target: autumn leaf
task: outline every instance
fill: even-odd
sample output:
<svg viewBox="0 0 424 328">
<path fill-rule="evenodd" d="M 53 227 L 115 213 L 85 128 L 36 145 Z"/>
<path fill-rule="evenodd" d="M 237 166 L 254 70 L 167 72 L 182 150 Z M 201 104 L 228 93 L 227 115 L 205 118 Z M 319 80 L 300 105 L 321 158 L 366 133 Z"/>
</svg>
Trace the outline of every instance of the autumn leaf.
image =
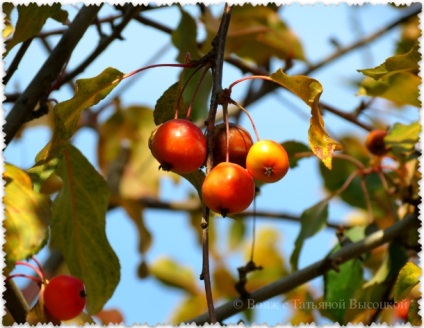
<svg viewBox="0 0 424 328">
<path fill-rule="evenodd" d="M 50 208 L 51 204 L 50 198 L 46 195 L 33 191 L 31 178 L 25 171 L 11 164 L 6 163 L 3 178 L 6 183 L 4 191 L 5 195 L 3 199 L 3 203 L 5 207 L 5 218 L 3 222 L 3 226 L 5 230 L 5 242 L 3 246 L 3 250 L 6 255 L 6 266 L 9 270 L 13 269 L 15 262 L 21 260 L 29 258 L 38 252 L 46 243 L 48 236 L 48 229 L 47 225 L 51 216 Z"/>
<path fill-rule="evenodd" d="M 422 269 L 412 262 L 407 262 L 400 271 L 395 284 L 394 289 L 394 298 L 395 302 L 403 300 L 409 293 L 413 287 L 419 283 L 422 273 Z"/>
<path fill-rule="evenodd" d="M 334 151 L 341 150 L 342 148 L 341 144 L 332 139 L 325 129 L 323 119 L 319 107 L 318 108 L 319 99 L 322 93 L 322 86 L 317 80 L 304 76 L 288 76 L 280 69 L 270 76 L 272 80 L 295 94 L 311 108 L 311 114 L 310 125 L 308 133 L 309 144 L 313 152 L 324 164 L 327 168 L 332 169 L 332 159 Z"/>
<path fill-rule="evenodd" d="M 18 5 L 18 20 L 12 38 L 6 43 L 5 52 L 2 57 L 6 57 L 9 52 L 14 46 L 31 38 L 40 32 L 48 18 L 52 18 L 62 23 L 66 22 L 68 16 L 68 12 L 61 10 L 61 3 L 57 2 L 50 5 L 41 5 L 35 2 L 24 5 Z"/>
<path fill-rule="evenodd" d="M 112 295 L 120 279 L 120 263 L 107 238 L 105 230 L 106 224 L 106 216 L 109 200 L 109 189 L 105 180 L 79 150 L 69 143 L 63 150 L 64 154 L 63 159 L 57 167 L 57 173 L 62 179 L 64 183 L 63 187 L 53 202 L 51 227 L 51 246 L 59 250 L 65 259 L 71 274 L 79 278 L 84 282 L 87 293 L 87 311 L 91 314 L 99 312 L 105 303 Z"/>
</svg>

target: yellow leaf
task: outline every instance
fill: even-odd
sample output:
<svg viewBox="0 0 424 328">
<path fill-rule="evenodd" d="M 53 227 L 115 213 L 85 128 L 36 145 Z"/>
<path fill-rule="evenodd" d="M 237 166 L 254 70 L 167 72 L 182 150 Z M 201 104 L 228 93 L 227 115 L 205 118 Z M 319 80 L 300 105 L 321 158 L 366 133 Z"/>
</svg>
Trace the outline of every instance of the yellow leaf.
<svg viewBox="0 0 424 328">
<path fill-rule="evenodd" d="M 288 76 L 280 69 L 270 76 L 272 80 L 295 94 L 311 108 L 311 114 L 310 125 L 308 133 L 309 144 L 313 152 L 324 164 L 327 168 L 332 169 L 332 163 L 333 151 L 342 150 L 342 145 L 331 138 L 331 137 L 325 129 L 324 122 L 319 107 L 318 108 L 319 99 L 323 91 L 322 86 L 318 81 L 309 77 L 300 75 L 294 76 Z"/>
</svg>

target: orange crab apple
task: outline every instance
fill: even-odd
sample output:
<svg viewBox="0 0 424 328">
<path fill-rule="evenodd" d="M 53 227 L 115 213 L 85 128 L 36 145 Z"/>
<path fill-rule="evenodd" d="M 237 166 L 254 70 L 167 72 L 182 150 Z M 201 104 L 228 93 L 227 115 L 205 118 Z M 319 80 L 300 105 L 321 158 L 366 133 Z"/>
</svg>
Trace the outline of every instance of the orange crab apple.
<svg viewBox="0 0 424 328">
<path fill-rule="evenodd" d="M 260 140 L 251 146 L 246 159 L 246 168 L 255 180 L 266 183 L 272 183 L 280 180 L 287 174 L 289 167 L 289 159 L 286 151 L 282 145 L 272 140 Z"/>
<path fill-rule="evenodd" d="M 247 209 L 252 202 L 255 196 L 255 184 L 253 179 L 247 171 L 247 170 L 237 164 L 229 162 L 222 162 L 213 168 L 206 177 L 202 186 L 202 198 L 204 203 L 213 211 L 220 214 L 224 217 L 231 214 L 239 213 Z"/>
</svg>

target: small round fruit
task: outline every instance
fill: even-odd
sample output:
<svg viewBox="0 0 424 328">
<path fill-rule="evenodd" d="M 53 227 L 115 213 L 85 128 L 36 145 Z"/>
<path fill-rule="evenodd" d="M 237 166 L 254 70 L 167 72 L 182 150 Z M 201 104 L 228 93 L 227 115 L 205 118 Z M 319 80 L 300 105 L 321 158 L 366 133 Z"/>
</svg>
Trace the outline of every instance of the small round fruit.
<svg viewBox="0 0 424 328">
<path fill-rule="evenodd" d="M 81 280 L 73 276 L 67 275 L 59 275 L 52 278 L 45 287 L 43 297 L 45 307 L 51 316 L 61 321 L 69 320 L 79 315 L 82 311 L 86 303 L 86 298 L 85 287 Z"/>
<path fill-rule="evenodd" d="M 197 170 L 204 164 L 206 157 L 206 141 L 204 136 L 202 130 L 189 120 L 183 119 L 171 119 L 159 125 L 152 133 L 149 140 L 149 147 L 153 156 L 157 159 L 160 164 L 160 168 L 166 171 L 171 171 L 182 174 L 189 173 Z"/>
<path fill-rule="evenodd" d="M 244 211 L 252 202 L 255 196 L 255 186 L 254 181 L 246 169 L 237 164 L 226 162 L 222 162 L 213 168 L 206 177 L 202 186 L 202 194 L 203 202 L 213 211 L 220 214 L 224 217 L 230 214 L 235 214 Z"/>
<path fill-rule="evenodd" d="M 367 136 L 365 144 L 368 150 L 373 154 L 379 156 L 385 155 L 388 151 L 388 150 L 385 143 L 384 138 L 387 134 L 387 130 L 373 130 Z"/>
<path fill-rule="evenodd" d="M 403 320 L 407 320 L 408 318 L 408 314 L 410 306 L 411 300 L 409 299 L 404 299 L 394 304 L 396 305 L 395 310 L 396 310 L 396 314 L 399 318 Z"/>
<path fill-rule="evenodd" d="M 289 167 L 289 161 L 287 153 L 282 145 L 272 140 L 262 140 L 255 143 L 249 150 L 246 160 L 246 168 L 255 180 L 266 183 L 273 183 L 283 178 L 287 174 Z"/>
<path fill-rule="evenodd" d="M 230 122 L 229 125 L 229 162 L 235 163 L 245 168 L 246 166 L 246 160 L 247 154 L 250 148 L 253 144 L 253 141 L 248 131 L 239 125 Z M 220 163 L 226 161 L 227 142 L 226 135 L 226 127 L 225 123 L 221 123 L 215 126 L 214 133 L 214 150 L 213 157 L 215 166 Z"/>
</svg>

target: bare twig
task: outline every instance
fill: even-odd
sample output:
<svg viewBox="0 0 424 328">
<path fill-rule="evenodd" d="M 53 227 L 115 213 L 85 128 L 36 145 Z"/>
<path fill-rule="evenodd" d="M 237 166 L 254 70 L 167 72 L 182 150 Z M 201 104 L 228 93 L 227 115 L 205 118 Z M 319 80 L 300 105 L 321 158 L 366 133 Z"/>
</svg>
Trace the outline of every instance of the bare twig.
<svg viewBox="0 0 424 328">
<path fill-rule="evenodd" d="M 49 89 L 51 85 L 60 73 L 64 64 L 69 58 L 78 42 L 82 37 L 89 26 L 96 16 L 101 7 L 92 5 L 82 7 L 80 11 L 49 57 L 28 86 L 24 92 L 20 95 L 11 111 L 6 118 L 6 122 L 4 126 L 5 138 L 5 142 L 6 146 L 10 143 L 19 129 L 27 119 L 35 107 L 37 103 Z"/>
<path fill-rule="evenodd" d="M 261 302 L 282 294 L 307 282 L 319 276 L 332 269 L 332 264 L 336 261 L 341 264 L 347 261 L 358 257 L 362 254 L 393 240 L 401 234 L 415 227 L 419 222 L 417 214 L 411 214 L 384 230 L 379 230 L 369 235 L 360 241 L 346 245 L 322 260 L 316 262 L 303 269 L 290 274 L 251 293 L 248 302 L 238 299 L 232 300 L 216 308 L 215 313 L 219 322 L 246 309 L 251 303 Z M 187 321 L 185 323 L 201 325 L 208 321 L 208 314 L 206 313 Z"/>
<path fill-rule="evenodd" d="M 10 65 L 4 78 L 3 79 L 3 84 L 6 85 L 18 67 L 20 62 L 22 59 L 33 40 L 33 38 L 30 38 L 22 43 L 22 44 L 14 58 Z"/>
<path fill-rule="evenodd" d="M 117 26 L 115 26 L 111 34 L 107 37 L 101 40 L 101 41 L 94 51 L 77 67 L 74 70 L 63 77 L 58 87 L 66 83 L 84 71 L 108 46 L 115 40 L 121 37 L 121 33 L 131 20 L 139 13 L 142 8 L 141 6 L 134 6 L 129 3 L 122 20 Z"/>
</svg>

